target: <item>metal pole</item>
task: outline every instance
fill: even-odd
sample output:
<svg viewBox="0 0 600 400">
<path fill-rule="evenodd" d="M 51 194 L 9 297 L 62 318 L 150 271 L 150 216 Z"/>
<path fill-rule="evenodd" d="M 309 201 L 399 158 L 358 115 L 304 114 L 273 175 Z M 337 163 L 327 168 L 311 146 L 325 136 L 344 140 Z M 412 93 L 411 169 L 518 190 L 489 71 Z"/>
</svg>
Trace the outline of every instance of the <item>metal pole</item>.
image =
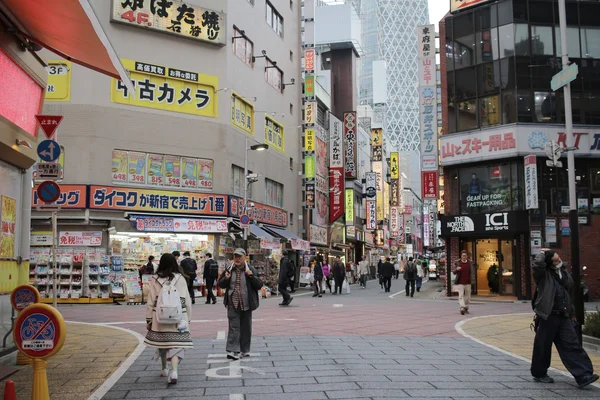
<svg viewBox="0 0 600 400">
<path fill-rule="evenodd" d="M 565 115 L 565 124 L 566 144 L 569 149 L 567 153 L 569 200 L 569 219 L 570 233 L 571 257 L 572 277 L 574 281 L 574 300 L 577 319 L 581 326 L 584 322 L 584 312 L 580 282 L 579 238 L 576 196 L 575 163 L 573 149 L 574 145 L 570 82 L 563 88 Z M 560 34 L 562 54 L 562 67 L 564 71 L 569 65 L 569 60 L 567 46 L 567 29 L 565 0 L 559 0 L 559 18 Z M 580 340 L 581 342 L 581 330 L 579 330 Z"/>
<path fill-rule="evenodd" d="M 58 234 L 57 229 L 57 212 L 52 210 L 52 250 L 53 272 L 53 304 L 54 308 L 57 308 L 57 298 L 58 294 L 57 291 L 58 265 L 56 257 L 57 235 Z"/>
<path fill-rule="evenodd" d="M 245 140 L 245 155 L 244 178 L 244 214 L 246 214 L 248 209 L 248 204 L 247 206 L 248 198 L 248 139 L 246 135 Z M 247 246 L 248 228 L 244 226 L 243 231 L 243 237 L 245 250 L 247 251 Z"/>
</svg>

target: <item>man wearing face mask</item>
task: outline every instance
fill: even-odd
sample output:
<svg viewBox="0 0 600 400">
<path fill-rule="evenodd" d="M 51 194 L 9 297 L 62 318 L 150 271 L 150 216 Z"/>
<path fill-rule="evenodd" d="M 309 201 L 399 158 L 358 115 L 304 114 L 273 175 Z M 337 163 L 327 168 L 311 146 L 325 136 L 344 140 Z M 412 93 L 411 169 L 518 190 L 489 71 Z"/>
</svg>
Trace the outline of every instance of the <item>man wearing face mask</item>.
<svg viewBox="0 0 600 400">
<path fill-rule="evenodd" d="M 574 327 L 576 323 L 575 310 L 572 299 L 574 283 L 559 255 L 550 249 L 543 249 L 533 260 L 533 275 L 537 288 L 536 292 L 532 301 L 532 306 L 536 315 L 535 328 L 536 334 L 534 342 L 531 368 L 531 372 L 536 382 L 553 383 L 553 379 L 546 374 L 551 363 L 552 345 L 554 343 L 564 365 L 575 378 L 580 389 L 598 380 L 599 376 L 593 373 L 593 367 L 592 362 L 580 343 Z"/>
</svg>

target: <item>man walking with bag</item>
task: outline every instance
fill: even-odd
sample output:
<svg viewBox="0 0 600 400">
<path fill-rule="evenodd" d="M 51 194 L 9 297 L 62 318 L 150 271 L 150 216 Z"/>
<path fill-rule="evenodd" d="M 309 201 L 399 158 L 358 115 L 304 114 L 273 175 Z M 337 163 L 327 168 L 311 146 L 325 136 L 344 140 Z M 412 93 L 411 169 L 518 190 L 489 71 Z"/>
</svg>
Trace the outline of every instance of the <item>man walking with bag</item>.
<svg viewBox="0 0 600 400">
<path fill-rule="evenodd" d="M 358 271 L 360 275 L 360 284 L 363 289 L 367 288 L 366 287 L 366 283 L 368 278 L 369 270 L 369 263 L 367 260 L 365 255 L 363 255 L 362 259 L 359 263 L 358 267 Z"/>
<path fill-rule="evenodd" d="M 339 256 L 337 256 L 334 262 L 332 271 L 334 279 L 335 285 L 334 295 L 338 293 L 339 288 L 339 294 L 342 294 L 342 285 L 346 276 L 345 272 L 345 268 Z"/>
<path fill-rule="evenodd" d="M 214 282 L 217 279 L 219 267 L 217 262 L 212 258 L 211 252 L 206 254 L 207 259 L 204 264 L 203 273 L 203 277 L 205 281 L 207 294 L 206 304 L 210 304 L 212 299 L 212 304 L 216 304 L 217 300 L 213 292 L 213 288 Z"/>
<path fill-rule="evenodd" d="M 288 306 L 293 299 L 288 292 L 287 289 L 291 277 L 294 272 L 291 261 L 289 259 L 287 250 L 282 250 L 283 257 L 280 262 L 279 276 L 278 279 L 278 290 L 283 297 L 283 302 L 278 305 L 284 306 Z"/>
<path fill-rule="evenodd" d="M 414 261 L 413 262 L 413 257 L 410 257 L 408 261 L 405 266 L 403 276 L 406 282 L 405 286 L 405 290 L 406 296 L 414 297 L 416 280 L 417 276 L 417 267 Z"/>
<path fill-rule="evenodd" d="M 195 260 L 190 257 L 190 253 L 191 252 L 187 251 L 183 253 L 184 257 L 180 264 L 183 270 L 188 277 L 187 282 L 188 291 L 191 299 L 192 304 L 195 304 L 194 283 L 195 278 L 196 280 L 197 272 L 197 264 Z"/>
<path fill-rule="evenodd" d="M 390 292 L 391 288 L 391 280 L 395 273 L 394 266 L 391 262 L 391 260 L 388 256 L 385 263 L 383 263 L 381 270 L 382 270 L 382 274 L 383 280 L 382 279 L 384 290 L 385 288 L 385 292 Z"/>
</svg>

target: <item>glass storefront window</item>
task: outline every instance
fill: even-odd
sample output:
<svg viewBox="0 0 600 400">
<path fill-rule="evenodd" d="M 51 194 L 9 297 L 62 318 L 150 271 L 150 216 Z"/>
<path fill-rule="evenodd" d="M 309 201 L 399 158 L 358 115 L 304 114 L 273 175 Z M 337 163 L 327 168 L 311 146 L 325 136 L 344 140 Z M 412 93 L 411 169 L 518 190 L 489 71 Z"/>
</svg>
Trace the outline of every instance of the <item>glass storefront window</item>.
<svg viewBox="0 0 600 400">
<path fill-rule="evenodd" d="M 508 124 L 517 122 L 516 102 L 514 94 L 514 91 L 502 91 L 502 109 L 501 107 L 502 115 L 502 124 Z"/>
<path fill-rule="evenodd" d="M 515 57 L 516 71 L 516 84 L 517 88 L 522 89 L 527 89 L 531 87 L 531 73 L 536 70 L 531 67 L 530 68 L 531 62 L 529 57 Z"/>
<path fill-rule="evenodd" d="M 567 27 L 567 44 L 569 56 L 571 58 L 581 58 L 579 31 L 579 27 Z M 562 51 L 560 35 L 560 28 L 555 26 L 556 49 L 556 53 L 557 57 L 562 57 Z"/>
<path fill-rule="evenodd" d="M 596 28 L 581 28 L 581 40 L 583 56 L 585 58 L 600 58 L 600 29 Z"/>
<path fill-rule="evenodd" d="M 512 0 L 506 0 L 506 1 L 498 3 L 498 27 L 513 22 L 513 17 Z"/>
<path fill-rule="evenodd" d="M 483 31 L 476 34 L 476 40 L 478 48 L 477 55 L 477 63 L 486 62 L 499 59 L 498 42 L 498 33 L 496 28 L 492 29 Z"/>
<path fill-rule="evenodd" d="M 507 58 L 500 60 L 500 86 L 503 90 L 507 89 L 514 90 L 515 86 L 515 68 L 514 64 L 515 60 L 511 57 L 512 58 Z"/>
<path fill-rule="evenodd" d="M 515 32 L 514 36 L 515 42 L 515 54 L 519 56 L 530 56 L 529 41 L 529 28 L 527 24 L 515 24 Z"/>
<path fill-rule="evenodd" d="M 557 100 L 556 96 L 554 92 L 534 92 L 534 104 L 535 110 L 536 122 L 541 122 L 546 123 L 553 122 L 557 122 Z"/>
<path fill-rule="evenodd" d="M 461 100 L 469 98 L 476 97 L 477 80 L 475 79 L 476 75 L 476 71 L 475 67 L 467 68 L 455 71 L 455 94 L 457 100 Z"/>
<path fill-rule="evenodd" d="M 468 35 L 456 39 L 454 43 L 455 47 L 454 49 L 455 69 L 458 69 L 471 66 L 475 64 L 475 35 Z"/>
<path fill-rule="evenodd" d="M 446 76 L 447 90 L 448 98 L 448 102 L 454 102 L 455 98 L 454 81 L 454 72 L 449 71 L 451 72 L 447 72 Z"/>
<path fill-rule="evenodd" d="M 520 203 L 513 204 L 511 165 L 508 163 L 504 164 L 497 164 L 460 168 L 459 173 L 460 199 L 460 210 L 462 214 L 475 213 L 498 212 L 516 210 L 522 208 Z"/>
<path fill-rule="evenodd" d="M 523 164 L 511 163 L 511 183 L 512 201 L 512 205 L 513 209 L 518 210 L 524 209 L 524 193 L 523 189 L 525 185 L 523 181 L 524 179 L 524 175 Z"/>
<path fill-rule="evenodd" d="M 495 61 L 497 62 L 484 64 L 477 66 L 478 74 L 477 78 L 478 86 L 478 92 L 479 96 L 483 95 L 488 94 L 498 93 L 500 86 L 500 65 L 499 61 Z"/>
<path fill-rule="evenodd" d="M 532 109 L 532 97 L 530 91 L 519 91 L 517 97 L 517 102 L 518 122 L 533 122 Z"/>
<path fill-rule="evenodd" d="M 545 55 L 552 56 L 554 55 L 553 44 L 553 28 L 549 26 L 538 26 L 532 25 L 531 28 L 532 52 L 533 55 Z"/>
<path fill-rule="evenodd" d="M 476 129 L 478 127 L 477 122 L 477 104 L 476 100 L 469 100 L 458 103 L 458 130 L 459 132 Z"/>
<path fill-rule="evenodd" d="M 457 114 L 454 103 L 449 103 L 448 106 L 448 133 L 453 133 L 457 132 L 456 121 L 456 116 Z"/>
<path fill-rule="evenodd" d="M 499 36 L 500 56 L 501 58 L 514 56 L 514 48 L 515 44 L 514 33 L 514 27 L 513 23 L 508 25 L 500 26 L 498 36 Z"/>
<path fill-rule="evenodd" d="M 591 93 L 586 95 L 585 104 L 585 120 L 586 124 L 600 125 L 600 108 L 597 107 L 598 104 L 600 104 L 600 91 L 595 93 Z"/>
<path fill-rule="evenodd" d="M 489 126 L 500 124 L 500 112 L 499 95 L 480 98 L 479 103 L 480 127 L 483 128 Z"/>
<path fill-rule="evenodd" d="M 454 58 L 455 46 L 453 42 L 447 38 L 446 45 L 446 65 L 447 71 L 451 71 L 454 70 Z"/>
</svg>

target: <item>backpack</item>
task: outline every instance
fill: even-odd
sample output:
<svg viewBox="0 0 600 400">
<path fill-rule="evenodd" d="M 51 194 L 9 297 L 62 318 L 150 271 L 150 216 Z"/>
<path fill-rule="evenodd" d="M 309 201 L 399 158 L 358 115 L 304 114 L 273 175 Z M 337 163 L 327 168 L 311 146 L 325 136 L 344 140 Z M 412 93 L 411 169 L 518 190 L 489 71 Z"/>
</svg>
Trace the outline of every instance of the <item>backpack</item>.
<svg viewBox="0 0 600 400">
<path fill-rule="evenodd" d="M 181 266 L 184 271 L 188 276 L 192 277 L 196 275 L 197 265 L 196 261 L 190 258 L 187 258 L 183 260 L 182 259 Z"/>
<path fill-rule="evenodd" d="M 214 260 L 211 259 L 209 262 L 209 276 L 212 277 L 217 277 L 218 275 L 219 267 L 218 263 Z"/>
<path fill-rule="evenodd" d="M 406 275 L 407 279 L 415 279 L 417 274 L 417 270 L 416 266 L 413 262 L 409 262 L 406 266 Z"/>
<path fill-rule="evenodd" d="M 161 278 L 156 280 L 162 287 L 157 299 L 156 308 L 156 316 L 158 324 L 177 324 L 183 319 L 183 313 L 182 306 L 179 294 L 175 286 L 175 284 L 181 275 L 178 275 L 171 281 Z"/>
</svg>

